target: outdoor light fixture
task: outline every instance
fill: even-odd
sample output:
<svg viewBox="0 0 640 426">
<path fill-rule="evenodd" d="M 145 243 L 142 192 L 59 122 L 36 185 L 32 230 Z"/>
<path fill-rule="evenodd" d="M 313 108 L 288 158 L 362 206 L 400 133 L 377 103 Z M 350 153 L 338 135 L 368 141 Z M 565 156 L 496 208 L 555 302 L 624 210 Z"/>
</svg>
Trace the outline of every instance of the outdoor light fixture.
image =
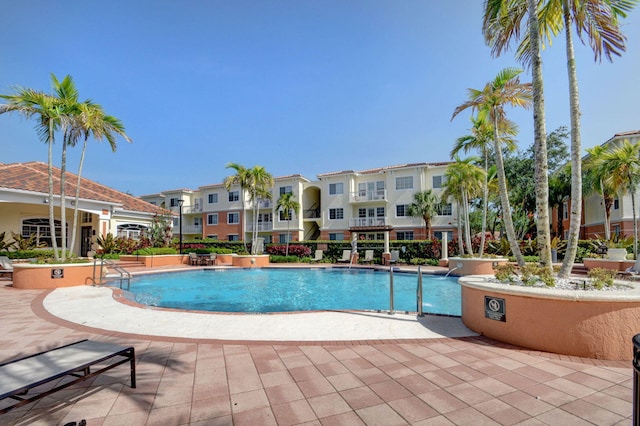
<svg viewBox="0 0 640 426">
<path fill-rule="evenodd" d="M 178 202 L 179 206 L 179 253 L 182 254 L 182 247 L 183 245 L 182 240 L 183 242 L 182 222 L 183 208 L 184 200 L 179 198 Z"/>
</svg>

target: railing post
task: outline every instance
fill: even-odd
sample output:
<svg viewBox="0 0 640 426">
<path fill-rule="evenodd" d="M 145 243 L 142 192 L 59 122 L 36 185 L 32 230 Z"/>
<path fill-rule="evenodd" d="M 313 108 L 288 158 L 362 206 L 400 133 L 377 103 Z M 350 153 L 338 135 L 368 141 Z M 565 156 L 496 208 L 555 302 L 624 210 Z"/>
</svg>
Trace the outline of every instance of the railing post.
<svg viewBox="0 0 640 426">
<path fill-rule="evenodd" d="M 635 426 L 640 426 L 640 394 L 639 396 L 640 388 L 640 334 L 636 334 L 632 339 L 633 345 L 633 362 L 632 360 L 633 368 L 633 411 L 632 424 Z"/>
<path fill-rule="evenodd" d="M 393 270 L 393 266 L 390 266 L 390 310 L 389 314 L 394 316 L 394 287 Z"/>
<path fill-rule="evenodd" d="M 423 284 L 421 268 L 422 267 L 418 266 L 418 274 L 417 295 L 417 308 L 418 316 L 423 316 Z"/>
</svg>

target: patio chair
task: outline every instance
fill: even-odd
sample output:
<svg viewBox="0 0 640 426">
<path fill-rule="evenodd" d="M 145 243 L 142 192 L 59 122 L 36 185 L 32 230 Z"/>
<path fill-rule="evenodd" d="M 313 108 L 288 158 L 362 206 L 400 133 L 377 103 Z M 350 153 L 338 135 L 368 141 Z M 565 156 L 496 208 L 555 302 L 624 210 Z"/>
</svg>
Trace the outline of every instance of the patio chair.
<svg viewBox="0 0 640 426">
<path fill-rule="evenodd" d="M 190 265 L 192 266 L 196 266 L 200 265 L 200 262 L 197 254 L 193 252 L 190 252 L 189 255 Z"/>
<path fill-rule="evenodd" d="M 315 250 L 315 253 L 314 258 L 311 259 L 311 262 L 318 262 L 322 260 L 323 258 L 323 250 Z"/>
<path fill-rule="evenodd" d="M 215 253 L 210 253 L 209 255 L 202 258 L 202 264 L 209 266 L 214 265 L 215 265 L 215 261 L 217 257 L 217 254 Z"/>
<path fill-rule="evenodd" d="M 389 263 L 397 263 L 399 260 L 399 250 L 391 250 L 390 255 Z"/>
<path fill-rule="evenodd" d="M 14 404 L 0 409 L 0 414 L 47 396 L 53 393 L 100 374 L 113 368 L 126 363 L 130 363 L 130 388 L 136 388 L 135 360 L 135 351 L 133 347 L 120 346 L 116 344 L 87 340 L 77 342 L 0 364 L 0 400 L 9 399 L 18 400 Z M 41 385 L 55 381 L 54 387 L 42 388 Z M 35 388 L 41 389 L 38 393 L 28 395 L 27 392 Z M 76 379 L 59 380 L 68 376 L 74 376 Z"/>
<path fill-rule="evenodd" d="M 351 250 L 343 250 L 342 257 L 343 258 L 338 259 L 338 263 L 339 262 L 349 263 L 351 260 Z"/>
<path fill-rule="evenodd" d="M 8 257 L 4 256 L 0 256 L 0 267 L 3 269 L 0 269 L 0 274 L 7 274 L 11 276 L 12 279 L 13 273 L 13 264 L 11 260 Z"/>
<path fill-rule="evenodd" d="M 374 251 L 372 250 L 365 250 L 365 255 L 362 261 L 364 263 L 373 263 L 374 259 Z"/>
</svg>

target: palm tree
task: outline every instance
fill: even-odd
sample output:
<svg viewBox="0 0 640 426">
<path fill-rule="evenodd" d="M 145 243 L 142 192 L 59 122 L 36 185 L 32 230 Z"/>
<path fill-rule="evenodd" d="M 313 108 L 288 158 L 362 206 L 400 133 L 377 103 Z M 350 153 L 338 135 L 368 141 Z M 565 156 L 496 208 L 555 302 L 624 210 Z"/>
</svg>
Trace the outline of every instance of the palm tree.
<svg viewBox="0 0 640 426">
<path fill-rule="evenodd" d="M 7 100 L 6 104 L 0 106 L 0 114 L 8 112 L 17 112 L 27 118 L 36 117 L 37 122 L 36 126 L 36 130 L 41 140 L 45 141 L 48 146 L 48 198 L 50 230 L 55 261 L 60 259 L 57 247 L 57 234 L 55 224 L 53 197 L 54 186 L 53 185 L 53 147 L 55 136 L 55 132 L 59 127 L 62 120 L 64 120 L 58 100 L 54 97 L 33 89 L 17 87 L 14 95 L 0 95 L 1 98 Z"/>
<path fill-rule="evenodd" d="M 286 251 L 286 256 L 288 256 L 288 249 L 290 238 L 290 226 L 291 214 L 292 212 L 298 215 L 300 209 L 300 205 L 295 199 L 294 194 L 290 193 L 285 193 L 280 195 L 279 199 L 277 201 L 277 211 L 282 211 L 284 219 L 287 221 L 287 228 Z"/>
<path fill-rule="evenodd" d="M 271 188 L 272 188 L 274 181 L 272 175 L 262 166 L 257 165 L 248 170 L 249 180 L 250 184 L 249 189 L 250 200 L 253 206 L 253 219 L 252 244 L 252 253 L 256 255 L 257 246 L 258 224 L 258 213 L 260 200 L 272 198 Z"/>
<path fill-rule="evenodd" d="M 230 162 L 225 167 L 235 170 L 236 174 L 226 177 L 224 180 L 224 185 L 227 191 L 230 191 L 233 186 L 239 186 L 240 190 L 240 196 L 242 203 L 243 218 L 242 221 L 242 238 L 245 252 L 247 252 L 247 247 L 244 229 L 246 226 L 246 220 L 245 191 L 251 187 L 251 180 L 248 169 L 238 163 Z"/>
<path fill-rule="evenodd" d="M 586 158 L 583 166 L 584 182 L 583 188 L 587 190 L 586 194 L 597 193 L 602 196 L 602 204 L 604 212 L 604 236 L 607 241 L 611 239 L 610 230 L 610 221 L 611 209 L 613 205 L 615 192 L 610 186 L 610 182 L 607 178 L 609 174 L 606 163 L 603 158 L 607 150 L 604 146 L 598 145 L 587 149 L 589 156 Z"/>
<path fill-rule="evenodd" d="M 633 250 L 634 256 L 637 260 L 637 243 L 638 227 L 636 211 L 636 202 L 635 197 L 640 181 L 640 142 L 632 143 L 625 139 L 622 145 L 605 153 L 603 159 L 609 172 L 608 181 L 616 193 L 623 194 L 630 193 L 632 205 L 634 245 Z"/>
<path fill-rule="evenodd" d="M 438 214 L 438 209 L 441 203 L 437 195 L 435 194 L 430 189 L 424 191 L 413 193 L 413 202 L 409 205 L 408 212 L 409 215 L 415 217 L 421 217 L 425 223 L 425 237 L 428 241 L 432 239 L 431 230 L 431 222 L 433 217 Z"/>
<path fill-rule="evenodd" d="M 612 54 L 619 55 L 626 49 L 625 42 L 626 38 L 620 29 L 619 19 L 626 17 L 626 13 L 635 7 L 637 0 L 549 0 L 539 10 L 539 16 L 536 12 L 536 5 L 534 0 L 520 1 L 505 2 L 501 0 L 488 0 L 485 6 L 483 30 L 488 43 L 492 46 L 494 55 L 498 55 L 507 48 L 511 39 L 519 39 L 521 22 L 525 14 L 529 12 L 529 33 L 525 35 L 518 50 L 518 56 L 526 63 L 530 63 L 533 57 L 534 86 L 538 77 L 542 79 L 539 57 L 539 37 L 546 37 L 550 46 L 552 36 L 557 35 L 564 27 L 570 100 L 572 184 L 571 192 L 572 206 L 570 217 L 569 243 L 559 276 L 566 277 L 571 271 L 575 258 L 580 229 L 582 198 L 580 115 L 578 84 L 572 33 L 569 29 L 574 22 L 579 37 L 586 33 L 597 62 L 604 54 L 611 62 Z"/>
<path fill-rule="evenodd" d="M 63 262 L 66 258 L 67 250 L 66 239 L 67 241 L 66 228 L 66 167 L 67 147 L 73 144 L 73 122 L 80 112 L 78 99 L 79 95 L 78 91 L 72 78 L 68 75 L 60 82 L 55 75 L 51 74 L 52 85 L 61 113 L 66 118 L 60 122 L 63 133 L 62 153 L 60 171 L 60 204 L 61 226 L 61 259 Z"/>
<path fill-rule="evenodd" d="M 518 76 L 523 70 L 512 68 L 507 68 L 498 73 L 494 80 L 487 83 L 482 90 L 468 89 L 468 100 L 457 107 L 452 115 L 452 119 L 465 109 L 471 108 L 483 116 L 487 115 L 492 124 L 494 135 L 493 139 L 500 194 L 501 205 L 503 212 L 503 220 L 511 250 L 519 266 L 524 266 L 525 263 L 516 238 L 508 196 L 502 151 L 502 144 L 499 131 L 501 122 L 505 120 L 506 116 L 504 109 L 506 105 L 517 106 L 527 108 L 531 105 L 532 91 L 531 83 L 520 83 Z"/>
<path fill-rule="evenodd" d="M 485 172 L 473 163 L 479 159 L 475 157 L 471 157 L 464 160 L 455 157 L 455 162 L 448 166 L 445 173 L 446 179 L 446 187 L 445 194 L 454 196 L 459 202 L 462 212 L 465 244 L 469 255 L 473 255 L 473 250 L 471 236 L 471 230 L 469 216 L 469 206 L 472 199 L 482 192 L 484 180 L 486 176 Z"/>
<path fill-rule="evenodd" d="M 75 117 L 69 140 L 70 146 L 75 146 L 79 138 L 83 136 L 83 145 L 78 168 L 75 196 L 74 212 L 72 232 L 70 247 L 75 247 L 78 219 L 78 210 L 82 171 L 87 147 L 87 142 L 90 136 L 99 141 L 106 139 L 109 143 L 113 153 L 117 150 L 116 134 L 124 138 L 128 143 L 132 140 L 126 135 L 124 126 L 120 120 L 110 115 L 106 115 L 101 105 L 89 101 L 85 101 L 79 105 L 79 115 Z"/>
<path fill-rule="evenodd" d="M 470 135 L 463 136 L 458 138 L 451 152 L 451 158 L 456 157 L 462 150 L 466 153 L 472 150 L 477 150 L 482 153 L 484 172 L 485 172 L 483 190 L 483 202 L 481 238 L 479 253 L 479 257 L 483 257 L 486 235 L 488 203 L 488 194 L 489 190 L 488 181 L 488 158 L 493 135 L 491 124 L 487 121 L 486 117 L 471 117 L 472 126 Z M 502 135 L 502 141 L 505 145 L 508 151 L 515 151 L 517 148 L 515 141 L 511 136 L 517 135 L 517 125 L 509 120 L 504 120 L 501 124 L 500 134 Z"/>
</svg>

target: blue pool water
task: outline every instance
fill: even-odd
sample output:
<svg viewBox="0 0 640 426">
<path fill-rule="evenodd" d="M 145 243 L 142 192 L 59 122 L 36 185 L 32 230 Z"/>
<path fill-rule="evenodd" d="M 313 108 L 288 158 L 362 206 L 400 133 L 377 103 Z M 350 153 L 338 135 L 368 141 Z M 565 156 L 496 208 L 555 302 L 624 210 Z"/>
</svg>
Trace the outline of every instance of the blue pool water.
<svg viewBox="0 0 640 426">
<path fill-rule="evenodd" d="M 219 270 L 204 270 L 143 276 L 132 279 L 130 291 L 138 303 L 169 308 L 223 312 L 240 312 L 263 313 L 320 310 L 389 310 L 389 272 L 336 269 L 266 269 Z M 423 275 L 423 312 L 461 316 L 460 289 L 457 279 Z M 417 274 L 394 273 L 394 308 L 398 311 L 416 312 Z"/>
</svg>

